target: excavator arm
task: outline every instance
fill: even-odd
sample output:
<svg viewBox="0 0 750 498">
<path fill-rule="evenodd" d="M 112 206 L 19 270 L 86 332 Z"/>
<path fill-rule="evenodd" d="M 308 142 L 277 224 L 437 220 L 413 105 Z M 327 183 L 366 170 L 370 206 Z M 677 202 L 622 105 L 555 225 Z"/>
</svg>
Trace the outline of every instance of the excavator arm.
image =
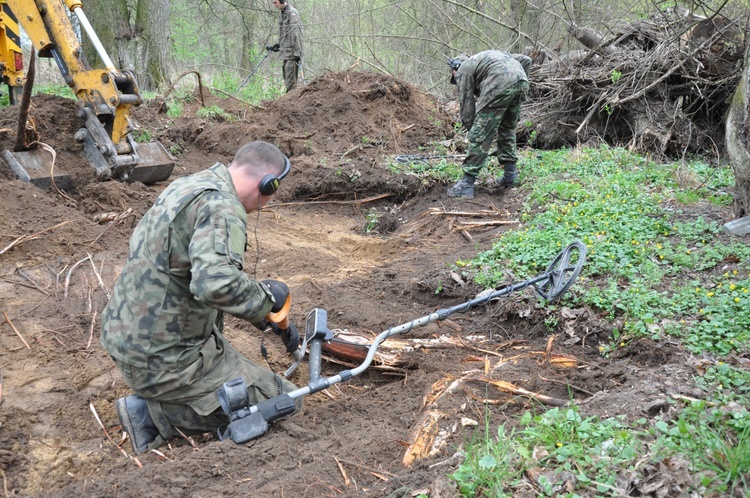
<svg viewBox="0 0 750 498">
<path fill-rule="evenodd" d="M 137 143 L 130 136 L 131 126 L 129 115 L 131 106 L 140 105 L 142 100 L 135 78 L 131 72 L 118 70 L 108 56 L 83 10 L 81 0 L 0 0 L 1 11 L 0 28 L 0 60 L 4 81 L 9 85 L 12 104 L 20 94 L 23 72 L 20 46 L 10 34 L 20 24 L 29 36 L 39 56 L 53 58 L 65 82 L 73 91 L 81 107 L 79 113 L 86 124 L 72 138 L 84 144 L 84 154 L 101 179 L 114 178 L 150 183 L 165 180 L 170 176 L 175 162 L 159 142 Z M 11 168 L 23 178 L 35 173 L 45 176 L 43 151 L 29 151 L 19 152 L 3 151 L 2 155 Z M 92 68 L 84 56 L 83 49 L 70 21 L 68 11 L 75 15 L 82 29 L 91 41 L 104 65 L 103 69 Z"/>
</svg>

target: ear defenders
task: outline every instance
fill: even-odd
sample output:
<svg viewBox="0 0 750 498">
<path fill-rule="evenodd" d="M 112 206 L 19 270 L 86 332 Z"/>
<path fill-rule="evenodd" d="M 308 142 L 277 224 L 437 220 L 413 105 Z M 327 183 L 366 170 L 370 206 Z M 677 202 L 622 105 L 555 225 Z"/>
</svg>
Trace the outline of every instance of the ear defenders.
<svg viewBox="0 0 750 498">
<path fill-rule="evenodd" d="M 275 194 L 279 187 L 281 180 L 289 174 L 291 168 L 289 158 L 284 155 L 285 163 L 285 167 L 283 171 L 279 176 L 272 174 L 267 175 L 262 178 L 259 184 L 259 190 L 262 195 L 269 196 Z"/>
</svg>

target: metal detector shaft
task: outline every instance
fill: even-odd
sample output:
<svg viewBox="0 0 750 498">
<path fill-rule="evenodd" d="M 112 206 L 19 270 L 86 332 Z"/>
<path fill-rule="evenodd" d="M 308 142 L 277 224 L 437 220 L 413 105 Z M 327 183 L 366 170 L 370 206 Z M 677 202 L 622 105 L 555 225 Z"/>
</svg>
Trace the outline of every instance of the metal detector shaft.
<svg viewBox="0 0 750 498">
<path fill-rule="evenodd" d="M 547 280 L 549 276 L 544 274 L 527 281 L 507 287 L 449 308 L 441 309 L 398 326 L 392 327 L 380 333 L 370 345 L 368 353 L 364 361 L 354 369 L 342 371 L 335 375 L 327 378 L 321 378 L 322 346 L 326 338 L 321 336 L 327 332 L 328 341 L 332 336 L 325 325 L 326 317 L 326 311 L 318 308 L 312 310 L 307 318 L 306 336 L 314 336 L 307 341 L 310 345 L 309 358 L 309 382 L 307 386 L 298 389 L 287 393 L 290 398 L 294 399 L 320 391 L 338 383 L 349 380 L 365 371 L 370 365 L 373 360 L 379 346 L 383 341 L 392 336 L 408 332 L 417 327 L 424 326 L 436 321 L 445 319 L 452 314 L 457 312 L 466 311 L 476 306 L 484 305 L 490 301 L 523 289 L 536 283 Z M 249 410 L 249 414 L 256 413 L 260 409 L 253 405 Z M 317 323 L 317 327 L 310 329 L 309 325 L 311 321 Z"/>
<path fill-rule="evenodd" d="M 242 81 L 233 95 L 234 97 L 238 94 L 240 90 L 249 80 L 255 73 L 261 65 L 271 54 L 271 50 L 267 50 L 265 55 L 246 78 Z"/>
</svg>

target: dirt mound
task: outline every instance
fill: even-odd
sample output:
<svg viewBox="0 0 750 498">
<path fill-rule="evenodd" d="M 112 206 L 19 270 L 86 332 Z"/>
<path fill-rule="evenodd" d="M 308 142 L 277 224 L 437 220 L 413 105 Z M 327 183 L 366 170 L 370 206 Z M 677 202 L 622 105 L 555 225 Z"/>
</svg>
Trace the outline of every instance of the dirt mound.
<svg viewBox="0 0 750 498">
<path fill-rule="evenodd" d="M 27 124 L 26 137 L 27 143 L 37 141 L 54 149 L 56 154 L 55 167 L 80 178 L 79 184 L 93 181 L 93 170 L 81 156 L 83 145 L 74 139 L 74 133 L 84 125 L 84 119 L 78 115 L 79 105 L 73 100 L 52 95 L 38 94 L 32 97 Z M 18 106 L 0 108 L 0 149 L 14 150 L 18 117 Z M 18 178 L 7 166 L 4 161 L 0 161 L 0 178 L 13 179 Z M 44 147 L 37 144 L 32 147 Z"/>
<path fill-rule="evenodd" d="M 383 154 L 394 154 L 417 149 L 433 141 L 444 139 L 452 131 L 452 121 L 431 98 L 406 82 L 384 75 L 369 73 L 344 72 L 327 74 L 261 108 L 252 108 L 240 111 L 233 105 L 226 106 L 236 120 L 209 121 L 184 123 L 177 121 L 174 128 L 166 135 L 176 142 L 190 142 L 204 151 L 232 157 L 239 145 L 250 140 L 262 140 L 274 143 L 293 159 L 301 156 L 314 157 L 321 155 L 342 159 L 374 158 Z M 209 95 L 205 105 L 211 105 L 213 100 Z"/>
</svg>

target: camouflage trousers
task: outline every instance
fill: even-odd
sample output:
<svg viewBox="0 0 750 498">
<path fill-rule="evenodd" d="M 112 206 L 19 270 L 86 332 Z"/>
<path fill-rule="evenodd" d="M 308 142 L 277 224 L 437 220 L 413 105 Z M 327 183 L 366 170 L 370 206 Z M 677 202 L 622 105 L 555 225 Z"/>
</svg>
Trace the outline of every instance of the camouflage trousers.
<svg viewBox="0 0 750 498">
<path fill-rule="evenodd" d="M 490 151 L 493 140 L 497 139 L 497 160 L 500 165 L 515 164 L 517 160 L 516 147 L 516 128 L 519 119 L 521 105 L 526 99 L 528 88 L 528 82 L 520 81 L 513 86 L 503 92 L 487 106 L 478 112 L 468 135 L 469 143 L 466 158 L 463 165 L 464 174 L 476 177 L 484 166 Z"/>
<path fill-rule="evenodd" d="M 298 78 L 298 68 L 299 63 L 294 60 L 283 60 L 283 77 L 287 92 L 291 91 L 296 87 Z"/>
<path fill-rule="evenodd" d="M 223 383 L 242 376 L 248 386 L 248 394 L 251 405 L 298 388 L 294 384 L 242 356 L 224 337 L 216 328 L 201 350 L 198 358 L 194 362 L 168 370 L 151 370 L 133 367 L 115 360 L 127 384 L 139 395 L 147 399 L 149 413 L 159 431 L 159 436 L 148 448 L 156 449 L 178 434 L 173 428 L 178 428 L 187 435 L 213 432 L 229 423 L 229 419 L 224 413 L 215 392 Z M 302 398 L 296 398 L 296 415 L 302 408 Z"/>
</svg>

